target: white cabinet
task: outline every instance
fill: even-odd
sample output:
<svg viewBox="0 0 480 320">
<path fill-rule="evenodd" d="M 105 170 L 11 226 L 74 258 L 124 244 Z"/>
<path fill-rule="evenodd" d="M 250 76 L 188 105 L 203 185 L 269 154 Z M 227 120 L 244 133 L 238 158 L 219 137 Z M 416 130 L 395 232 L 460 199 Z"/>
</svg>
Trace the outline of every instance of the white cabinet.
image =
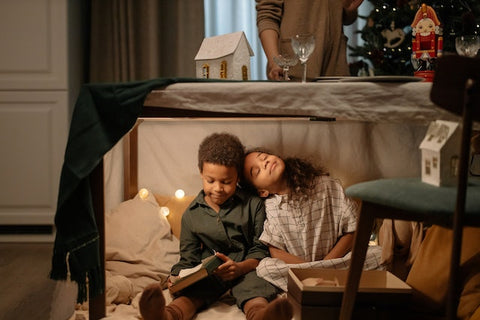
<svg viewBox="0 0 480 320">
<path fill-rule="evenodd" d="M 49 241 L 53 239 L 53 228 L 61 167 L 68 134 L 69 121 L 75 98 L 81 81 L 78 67 L 82 65 L 81 42 L 82 26 L 80 22 L 82 10 L 72 7 L 83 1 L 51 0 L 1 0 L 0 5 L 0 148 L 0 241 L 27 241 L 44 240 Z"/>
</svg>

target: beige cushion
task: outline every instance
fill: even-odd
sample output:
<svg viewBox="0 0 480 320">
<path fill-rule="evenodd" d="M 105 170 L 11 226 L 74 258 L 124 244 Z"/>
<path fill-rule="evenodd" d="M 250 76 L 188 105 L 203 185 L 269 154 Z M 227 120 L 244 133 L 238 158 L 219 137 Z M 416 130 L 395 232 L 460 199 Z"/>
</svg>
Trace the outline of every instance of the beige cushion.
<svg viewBox="0 0 480 320">
<path fill-rule="evenodd" d="M 106 236 L 105 253 L 106 260 L 105 269 L 113 275 L 122 275 L 132 281 L 135 293 L 142 291 L 145 286 L 154 282 L 164 282 L 170 273 L 171 266 L 179 260 L 179 240 L 172 235 L 169 223 L 161 212 L 160 208 L 153 195 L 149 193 L 148 197 L 144 200 L 137 195 L 133 199 L 123 202 L 105 215 Z"/>
<path fill-rule="evenodd" d="M 436 226 L 432 226 L 428 231 L 410 271 L 406 281 L 414 290 L 414 301 L 416 305 L 426 311 L 425 308 L 434 311 L 442 311 L 445 306 L 447 293 L 452 241 L 452 230 Z M 463 289 L 458 309 L 458 316 L 462 319 L 470 319 L 480 305 L 480 228 L 465 227 L 463 234 L 461 260 L 461 273 L 463 284 Z"/>
</svg>

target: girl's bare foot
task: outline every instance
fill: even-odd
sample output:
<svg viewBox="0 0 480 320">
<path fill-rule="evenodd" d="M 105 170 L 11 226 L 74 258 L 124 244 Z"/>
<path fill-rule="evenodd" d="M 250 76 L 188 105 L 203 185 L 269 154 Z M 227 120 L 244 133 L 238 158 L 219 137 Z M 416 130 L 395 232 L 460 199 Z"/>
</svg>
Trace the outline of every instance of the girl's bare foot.
<svg viewBox="0 0 480 320">
<path fill-rule="evenodd" d="M 244 311 L 248 320 L 291 320 L 293 316 L 293 308 L 290 302 L 285 298 L 278 298 L 269 303 L 265 298 L 256 297 L 250 300 L 246 303 L 244 307 Z"/>
<path fill-rule="evenodd" d="M 266 306 L 264 315 L 262 320 L 291 320 L 293 316 L 293 308 L 290 302 L 285 298 L 277 298 L 271 302 Z"/>
</svg>

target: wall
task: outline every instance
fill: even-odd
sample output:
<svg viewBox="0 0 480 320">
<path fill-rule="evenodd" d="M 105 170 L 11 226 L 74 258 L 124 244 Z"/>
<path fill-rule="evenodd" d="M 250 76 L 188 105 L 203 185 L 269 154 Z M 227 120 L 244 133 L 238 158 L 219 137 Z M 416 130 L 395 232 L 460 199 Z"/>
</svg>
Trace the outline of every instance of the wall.
<svg viewBox="0 0 480 320">
<path fill-rule="evenodd" d="M 82 18 L 84 1 L 69 0 L 1 0 L 0 5 L 0 38 L 2 49 L 0 53 L 0 148 L 2 154 L 0 161 L 0 241 L 53 241 L 53 227 L 61 168 L 68 132 L 69 122 L 74 101 L 81 83 L 83 66 L 82 61 L 83 52 L 82 41 L 83 22 Z"/>
</svg>

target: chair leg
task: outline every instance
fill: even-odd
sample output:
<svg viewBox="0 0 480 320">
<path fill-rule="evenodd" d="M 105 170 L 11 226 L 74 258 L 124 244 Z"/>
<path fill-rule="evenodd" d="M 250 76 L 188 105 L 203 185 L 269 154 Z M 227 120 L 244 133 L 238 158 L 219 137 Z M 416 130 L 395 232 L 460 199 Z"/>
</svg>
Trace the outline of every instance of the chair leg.
<svg viewBox="0 0 480 320">
<path fill-rule="evenodd" d="M 460 266 L 462 242 L 463 230 L 463 218 L 465 210 L 466 194 L 468 179 L 468 162 L 470 151 L 470 138 L 472 127 L 470 104 L 467 103 L 464 108 L 460 157 L 458 172 L 458 181 L 456 205 L 452 223 L 452 250 L 450 268 L 449 283 L 447 299 L 447 319 L 456 319 L 457 310 L 459 301 L 460 289 Z M 476 83 L 474 87 L 470 88 L 471 91 L 475 90 L 479 90 L 480 84 Z"/>
<path fill-rule="evenodd" d="M 368 207 L 368 203 L 363 203 L 361 213 L 358 222 L 352 252 L 351 263 L 349 268 L 345 290 L 343 296 L 339 320 L 347 320 L 351 319 L 355 302 L 356 294 L 358 290 L 360 279 L 362 272 L 369 241 L 374 222 L 374 216 L 369 213 Z"/>
</svg>

